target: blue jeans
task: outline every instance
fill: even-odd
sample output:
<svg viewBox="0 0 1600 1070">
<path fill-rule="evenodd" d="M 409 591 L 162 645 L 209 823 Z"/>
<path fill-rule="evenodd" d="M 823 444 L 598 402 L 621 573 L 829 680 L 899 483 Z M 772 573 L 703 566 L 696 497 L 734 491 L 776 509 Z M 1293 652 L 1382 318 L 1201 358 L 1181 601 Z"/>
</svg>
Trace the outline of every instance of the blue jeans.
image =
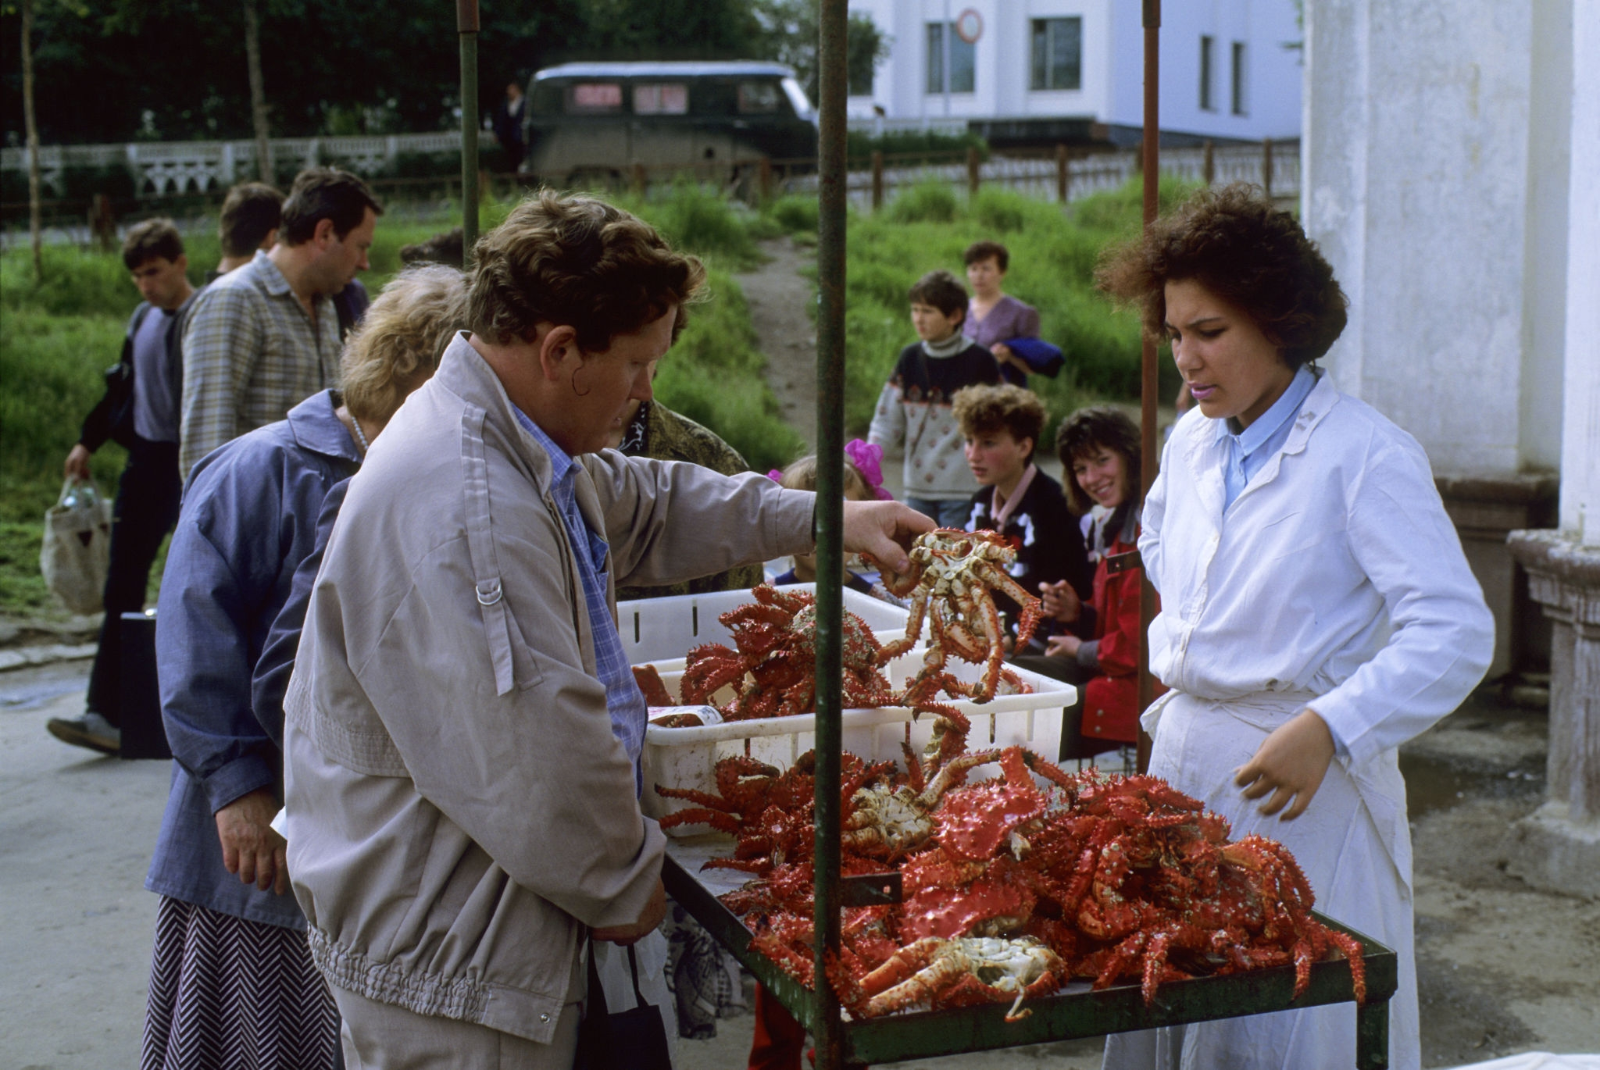
<svg viewBox="0 0 1600 1070">
<path fill-rule="evenodd" d="M 930 517 L 941 527 L 965 530 L 971 514 L 971 499 L 932 500 L 907 496 L 903 502 L 913 509 Z"/>
</svg>

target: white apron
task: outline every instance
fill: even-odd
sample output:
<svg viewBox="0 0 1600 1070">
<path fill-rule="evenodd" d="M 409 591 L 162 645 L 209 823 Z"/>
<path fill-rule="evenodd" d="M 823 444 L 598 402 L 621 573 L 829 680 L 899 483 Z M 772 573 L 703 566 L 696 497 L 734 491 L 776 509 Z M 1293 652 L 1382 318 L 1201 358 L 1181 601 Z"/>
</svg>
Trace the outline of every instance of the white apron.
<svg viewBox="0 0 1600 1070">
<path fill-rule="evenodd" d="M 1421 1063 L 1413 947 L 1411 856 L 1404 787 L 1393 748 L 1353 770 L 1345 758 L 1335 758 L 1305 813 L 1290 823 L 1258 813 L 1265 800 L 1247 801 L 1233 782 L 1233 771 L 1251 759 L 1268 733 L 1316 701 L 1309 693 L 1263 693 L 1225 702 L 1210 701 L 1172 690 L 1148 709 L 1141 722 L 1154 741 L 1149 770 L 1231 821 L 1233 840 L 1254 833 L 1285 843 L 1304 870 L 1320 912 L 1384 943 L 1399 954 L 1398 990 L 1390 1002 L 1390 1065 L 1393 1070 L 1417 1070 Z M 1108 1036 L 1102 1070 L 1350 1070 L 1356 1059 L 1356 1016 L 1353 1002 Z"/>
</svg>

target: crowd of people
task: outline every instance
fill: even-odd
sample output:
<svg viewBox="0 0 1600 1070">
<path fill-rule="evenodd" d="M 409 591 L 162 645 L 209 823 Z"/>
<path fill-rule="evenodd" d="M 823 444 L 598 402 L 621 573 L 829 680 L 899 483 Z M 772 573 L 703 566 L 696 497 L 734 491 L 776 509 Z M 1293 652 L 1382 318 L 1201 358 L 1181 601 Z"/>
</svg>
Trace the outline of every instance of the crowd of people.
<svg viewBox="0 0 1600 1070">
<path fill-rule="evenodd" d="M 651 384 L 705 286 L 705 268 L 635 217 L 592 197 L 534 194 L 477 243 L 465 273 L 459 233 L 405 251 L 412 263 L 371 299 L 357 281 L 384 208 L 359 177 L 324 167 L 300 174 L 287 196 L 253 183 L 231 190 L 220 217 L 223 261 L 198 290 L 169 220 L 131 227 L 123 257 L 143 300 L 128 322 L 121 359 L 132 391 L 106 394 L 65 462 L 71 478 L 112 438 L 130 450 L 116 500 L 106 618 L 83 717 L 48 723 L 62 741 L 114 754 L 120 749 L 119 612 L 138 609 L 161 540 L 172 533 L 155 620 L 161 716 L 176 761 L 146 887 L 160 896 L 142 1059 L 146 1067 L 570 1067 L 582 1059 L 579 1022 L 609 948 L 664 943 L 663 834 L 639 809 L 646 708 L 616 633 L 616 600 L 748 587 L 764 579 L 763 561 L 793 560 L 774 583 L 833 582 L 892 600 L 858 565 L 825 579 L 814 560 L 815 457 L 760 476 L 712 431 L 662 405 Z M 1004 245 L 976 241 L 965 256 L 970 293 L 951 272 L 930 271 L 907 292 L 914 333 L 881 391 L 867 437 L 846 447 L 843 549 L 903 570 L 911 539 L 938 527 L 996 531 L 1018 548 L 1012 576 L 1041 599 L 1043 623 L 1021 643 L 1017 605 L 1001 600 L 1013 663 L 1077 685 L 1054 759 L 1082 759 L 1153 737 L 1151 769 L 1248 832 L 1284 840 L 1302 862 L 1323 910 L 1400 951 L 1400 989 L 1391 1005 L 1391 1065 L 1418 1065 L 1407 824 L 1395 750 L 1455 707 L 1486 671 L 1492 634 L 1488 613 L 1415 441 L 1363 403 L 1340 394 L 1315 364 L 1344 328 L 1346 301 L 1327 263 L 1291 217 L 1243 187 L 1201 194 L 1102 261 L 1099 284 L 1169 342 L 1193 404 L 1174 427 L 1142 508 L 1140 429 L 1120 408 L 1096 405 L 1066 415 L 1052 435 L 1062 483 L 1039 467 L 1048 409 L 1026 382 L 1071 360 L 1039 335 L 1039 314 L 1001 289 L 1010 261 Z M 1346 1066 L 1354 1059 L 1354 1014 L 1346 1004 L 1111 1038 L 1107 1067 Z M 683 1035 L 702 1035 L 721 998 L 695 929 L 677 916 L 676 1020 Z M 800 1067 L 805 1032 L 763 992 L 751 1067 Z M 1140 587 L 1146 574 L 1163 601 L 1147 635 L 1158 700 L 1139 709 Z M 881 462 L 903 453 L 904 502 L 884 490 Z"/>
</svg>

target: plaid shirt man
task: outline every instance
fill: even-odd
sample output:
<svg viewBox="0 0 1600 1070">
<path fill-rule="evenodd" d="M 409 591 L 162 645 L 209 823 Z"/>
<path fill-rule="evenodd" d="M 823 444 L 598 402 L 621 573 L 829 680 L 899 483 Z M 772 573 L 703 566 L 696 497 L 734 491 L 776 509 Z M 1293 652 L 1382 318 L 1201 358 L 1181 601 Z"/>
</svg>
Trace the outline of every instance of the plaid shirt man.
<svg viewBox="0 0 1600 1070">
<path fill-rule="evenodd" d="M 333 301 L 325 296 L 317 298 L 315 324 L 267 253 L 257 251 L 253 261 L 220 278 L 201 291 L 190 308 L 183 336 L 184 364 L 179 466 L 185 480 L 195 464 L 217 447 L 248 431 L 285 418 L 291 408 L 317 391 L 338 384 L 341 347 L 338 320 Z"/>
</svg>

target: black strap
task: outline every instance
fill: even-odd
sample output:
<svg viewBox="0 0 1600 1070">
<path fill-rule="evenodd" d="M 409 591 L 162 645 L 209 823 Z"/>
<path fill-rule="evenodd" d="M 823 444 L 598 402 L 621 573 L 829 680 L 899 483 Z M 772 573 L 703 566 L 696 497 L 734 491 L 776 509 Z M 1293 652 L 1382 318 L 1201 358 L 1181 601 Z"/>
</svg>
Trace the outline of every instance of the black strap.
<svg viewBox="0 0 1600 1070">
<path fill-rule="evenodd" d="M 640 988 L 636 955 L 634 946 L 629 944 L 627 950 L 632 978 L 633 991 L 636 997 L 637 1005 L 641 1007 L 646 1006 L 647 1002 Z"/>
</svg>

